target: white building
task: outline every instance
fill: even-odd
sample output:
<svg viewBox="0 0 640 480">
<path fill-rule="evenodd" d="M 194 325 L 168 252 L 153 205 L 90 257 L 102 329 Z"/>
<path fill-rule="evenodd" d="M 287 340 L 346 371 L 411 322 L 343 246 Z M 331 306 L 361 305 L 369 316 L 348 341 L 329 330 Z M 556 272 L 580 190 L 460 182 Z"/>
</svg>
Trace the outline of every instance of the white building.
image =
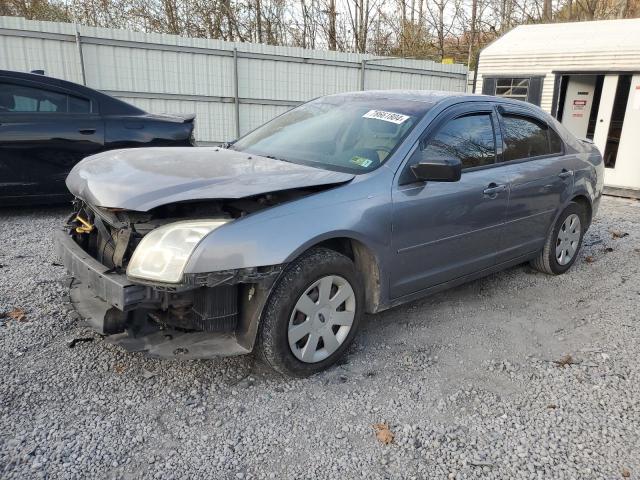
<svg viewBox="0 0 640 480">
<path fill-rule="evenodd" d="M 629 19 L 557 24 L 526 25 L 517 27 L 485 48 L 480 54 L 476 90 L 482 93 L 526 100 L 539 106 L 556 117 L 576 136 L 593 140 L 603 154 L 606 167 L 605 184 L 612 194 L 619 190 L 637 197 L 640 192 L 640 19 Z"/>
</svg>

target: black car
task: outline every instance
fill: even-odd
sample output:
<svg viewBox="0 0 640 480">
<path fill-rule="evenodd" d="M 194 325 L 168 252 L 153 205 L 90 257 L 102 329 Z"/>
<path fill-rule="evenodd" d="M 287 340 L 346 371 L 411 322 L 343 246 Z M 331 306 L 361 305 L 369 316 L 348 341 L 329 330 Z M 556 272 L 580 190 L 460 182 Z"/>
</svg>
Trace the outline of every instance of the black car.
<svg viewBox="0 0 640 480">
<path fill-rule="evenodd" d="M 85 157 L 102 151 L 121 148 L 156 146 L 193 146 L 194 115 L 164 115 L 150 114 L 136 107 L 97 91 L 74 83 L 36 74 L 0 70 L 0 206 L 17 204 L 65 201 L 70 198 L 64 180 L 73 166 Z"/>
</svg>

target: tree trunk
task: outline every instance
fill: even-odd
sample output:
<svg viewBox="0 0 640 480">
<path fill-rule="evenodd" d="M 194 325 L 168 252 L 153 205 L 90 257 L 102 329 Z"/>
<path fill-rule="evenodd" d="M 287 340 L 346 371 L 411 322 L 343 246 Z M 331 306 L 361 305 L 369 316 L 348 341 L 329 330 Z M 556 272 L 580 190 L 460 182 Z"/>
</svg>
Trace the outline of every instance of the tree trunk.
<svg viewBox="0 0 640 480">
<path fill-rule="evenodd" d="M 543 7 L 543 20 L 547 23 L 553 22 L 552 21 L 552 0 L 544 0 Z"/>
<path fill-rule="evenodd" d="M 361 53 L 366 53 L 368 34 L 369 20 L 369 16 L 370 0 L 362 0 L 364 4 L 363 5 L 363 15 L 361 25 L 362 32 L 360 38 L 361 36 Z"/>
<path fill-rule="evenodd" d="M 471 22 L 469 36 L 468 58 L 467 65 L 468 68 L 471 68 L 471 62 L 473 53 L 473 49 L 475 41 L 475 30 L 477 10 L 477 0 L 472 0 Z"/>
<path fill-rule="evenodd" d="M 333 51 L 337 50 L 336 25 L 336 17 L 337 17 L 335 0 L 329 0 L 329 49 Z"/>
<path fill-rule="evenodd" d="M 255 9 L 256 21 L 257 39 L 258 43 L 262 43 L 263 39 L 262 28 L 262 17 L 261 4 L 261 0 L 255 0 Z"/>
<path fill-rule="evenodd" d="M 617 18 L 622 19 L 626 18 L 628 14 L 629 5 L 629 1 L 627 0 L 621 0 L 619 4 L 618 13 Z"/>
<path fill-rule="evenodd" d="M 440 57 L 441 61 L 444 59 L 445 55 L 444 47 L 445 39 L 444 40 L 445 30 L 444 23 L 445 5 L 444 1 L 438 5 L 439 12 L 438 23 L 438 37 Z"/>
</svg>

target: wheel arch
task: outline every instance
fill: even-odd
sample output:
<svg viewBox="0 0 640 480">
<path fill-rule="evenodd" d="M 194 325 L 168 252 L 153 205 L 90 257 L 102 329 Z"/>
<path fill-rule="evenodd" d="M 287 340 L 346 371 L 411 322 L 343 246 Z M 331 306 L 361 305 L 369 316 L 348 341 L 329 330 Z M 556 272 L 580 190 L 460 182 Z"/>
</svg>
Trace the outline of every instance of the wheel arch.
<svg viewBox="0 0 640 480">
<path fill-rule="evenodd" d="M 593 209 L 591 201 L 587 195 L 581 194 L 576 194 L 571 200 L 571 202 L 574 202 L 582 206 L 587 214 L 587 225 L 585 226 L 585 230 L 591 225 Z"/>
<path fill-rule="evenodd" d="M 368 313 L 374 313 L 380 310 L 381 302 L 381 274 L 380 263 L 372 248 L 362 241 L 351 236 L 341 235 L 337 235 L 324 238 L 319 238 L 306 244 L 291 255 L 287 260 L 289 263 L 311 249 L 318 247 L 323 247 L 333 250 L 346 256 L 354 262 L 356 269 L 361 275 L 363 283 L 365 298 L 365 311 Z"/>
</svg>

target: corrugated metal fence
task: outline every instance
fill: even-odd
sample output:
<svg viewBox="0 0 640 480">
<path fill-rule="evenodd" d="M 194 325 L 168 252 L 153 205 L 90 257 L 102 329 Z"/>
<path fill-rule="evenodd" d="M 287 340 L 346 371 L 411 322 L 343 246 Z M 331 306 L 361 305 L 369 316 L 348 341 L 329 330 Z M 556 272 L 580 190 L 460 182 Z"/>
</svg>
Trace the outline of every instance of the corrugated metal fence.
<svg viewBox="0 0 640 480">
<path fill-rule="evenodd" d="M 367 55 L 231 42 L 81 26 L 65 23 L 41 22 L 12 17 L 0 17 L 0 69 L 24 71 L 44 69 L 47 75 L 85 84 L 124 100 L 152 113 L 196 113 L 196 138 L 201 142 L 220 142 L 233 139 L 300 103 L 320 95 L 364 89 L 421 89 L 465 91 L 466 67 L 462 65 L 444 65 L 433 62 L 403 59 L 382 59 Z"/>
</svg>

